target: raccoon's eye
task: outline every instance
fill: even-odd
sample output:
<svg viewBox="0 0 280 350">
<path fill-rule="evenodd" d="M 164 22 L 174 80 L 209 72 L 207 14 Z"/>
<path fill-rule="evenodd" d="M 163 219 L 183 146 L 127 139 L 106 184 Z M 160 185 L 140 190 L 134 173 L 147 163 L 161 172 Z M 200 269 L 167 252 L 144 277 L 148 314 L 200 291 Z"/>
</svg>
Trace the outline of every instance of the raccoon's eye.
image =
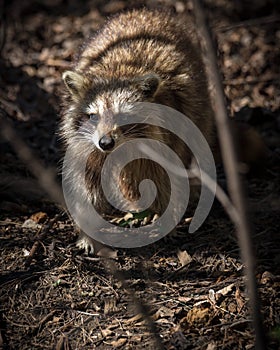
<svg viewBox="0 0 280 350">
<path fill-rule="evenodd" d="M 97 121 L 98 115 L 99 114 L 92 113 L 88 115 L 90 120 L 93 121 Z"/>
</svg>

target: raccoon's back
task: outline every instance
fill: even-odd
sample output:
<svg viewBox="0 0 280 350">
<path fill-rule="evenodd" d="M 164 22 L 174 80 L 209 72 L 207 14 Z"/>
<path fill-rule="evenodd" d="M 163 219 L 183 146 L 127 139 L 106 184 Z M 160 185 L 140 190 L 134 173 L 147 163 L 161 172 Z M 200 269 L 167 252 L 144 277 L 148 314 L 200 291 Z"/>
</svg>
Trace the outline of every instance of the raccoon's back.
<svg viewBox="0 0 280 350">
<path fill-rule="evenodd" d="M 152 71 L 159 74 L 163 78 L 168 79 L 168 76 L 177 75 L 180 73 L 188 73 L 193 75 L 201 69 L 201 61 L 196 49 L 192 44 L 193 33 L 192 26 L 180 21 L 168 13 L 164 12 L 145 10 L 135 10 L 130 12 L 121 14 L 109 20 L 101 30 L 88 42 L 77 61 L 75 67 L 78 71 L 85 72 L 90 72 L 94 74 L 102 73 L 108 76 L 121 77 L 130 77 Z"/>
</svg>

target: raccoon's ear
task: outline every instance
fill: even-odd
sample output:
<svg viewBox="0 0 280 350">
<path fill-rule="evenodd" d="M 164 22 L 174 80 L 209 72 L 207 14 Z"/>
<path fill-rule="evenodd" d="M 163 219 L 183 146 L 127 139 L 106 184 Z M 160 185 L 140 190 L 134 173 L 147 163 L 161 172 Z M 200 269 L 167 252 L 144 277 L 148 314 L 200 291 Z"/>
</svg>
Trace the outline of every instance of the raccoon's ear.
<svg viewBox="0 0 280 350">
<path fill-rule="evenodd" d="M 156 74 L 150 73 L 152 74 L 147 74 L 137 79 L 136 81 L 139 85 L 145 97 L 149 98 L 153 97 L 158 89 L 160 82 L 160 77 Z"/>
<path fill-rule="evenodd" d="M 72 71 L 65 71 L 62 76 L 62 78 L 67 88 L 74 97 L 77 96 L 77 97 L 81 95 L 81 92 L 84 84 L 84 80 L 82 76 L 82 75 Z"/>
</svg>

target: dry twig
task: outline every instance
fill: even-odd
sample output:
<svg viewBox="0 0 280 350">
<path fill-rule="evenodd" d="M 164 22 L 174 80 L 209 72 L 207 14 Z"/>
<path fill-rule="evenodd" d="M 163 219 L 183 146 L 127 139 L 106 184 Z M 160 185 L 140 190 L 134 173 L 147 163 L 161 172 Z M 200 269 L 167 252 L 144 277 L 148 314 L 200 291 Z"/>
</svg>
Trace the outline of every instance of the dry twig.
<svg viewBox="0 0 280 350">
<path fill-rule="evenodd" d="M 40 243 L 46 236 L 49 232 L 49 231 L 55 223 L 57 223 L 59 218 L 61 215 L 62 214 L 57 214 L 54 218 L 50 220 L 48 224 L 44 225 L 42 232 L 38 237 L 34 244 L 33 245 L 27 258 L 25 262 L 25 266 L 28 267 L 29 267 L 35 254 L 36 253 Z"/>
<path fill-rule="evenodd" d="M 233 24 L 229 25 L 225 25 L 218 27 L 217 27 L 214 29 L 220 32 L 224 32 L 229 31 L 233 29 L 245 27 L 256 26 L 265 25 L 273 23 L 278 22 L 280 21 L 280 16 L 278 15 L 272 15 L 268 16 L 257 18 L 246 20 Z"/>
<path fill-rule="evenodd" d="M 35 155 L 22 139 L 21 139 L 12 126 L 6 118 L 0 115 L 0 131 L 2 134 L 3 138 L 7 140 L 11 145 L 19 158 L 21 160 L 25 163 L 27 167 L 38 181 L 39 184 L 52 199 L 57 203 L 65 207 L 63 194 L 61 188 L 57 183 L 56 178 L 56 174 L 55 170 L 45 167 L 42 163 Z"/>
<path fill-rule="evenodd" d="M 209 82 L 213 88 L 211 92 L 212 101 L 215 112 L 217 128 L 222 156 L 228 181 L 228 185 L 230 194 L 238 215 L 238 219 L 236 223 L 237 234 L 240 248 L 242 261 L 244 262 L 247 279 L 247 284 L 253 318 L 253 322 L 256 335 L 256 349 L 265 349 L 265 340 L 259 308 L 259 300 L 254 270 L 255 264 L 252 246 L 249 221 L 242 187 L 240 177 L 238 173 L 238 164 L 232 134 L 230 130 L 229 122 L 226 109 L 222 83 L 219 73 L 216 56 L 209 29 L 207 25 L 206 17 L 200 0 L 193 0 L 193 4 L 196 20 L 196 24 L 199 37 L 202 44 Z"/>
</svg>

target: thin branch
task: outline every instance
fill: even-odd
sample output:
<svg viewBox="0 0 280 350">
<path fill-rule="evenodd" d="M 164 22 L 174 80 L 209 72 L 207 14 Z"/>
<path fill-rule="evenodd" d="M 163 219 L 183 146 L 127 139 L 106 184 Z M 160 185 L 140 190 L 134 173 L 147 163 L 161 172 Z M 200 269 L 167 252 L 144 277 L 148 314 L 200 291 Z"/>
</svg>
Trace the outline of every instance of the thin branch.
<svg viewBox="0 0 280 350">
<path fill-rule="evenodd" d="M 195 179 L 199 180 L 201 184 L 207 187 L 219 201 L 230 218 L 235 225 L 237 225 L 239 221 L 239 217 L 235 207 L 232 203 L 230 199 L 220 185 L 213 180 L 210 176 L 196 165 L 191 163 L 191 167 L 187 169 L 188 171 L 188 179 Z M 173 164 L 166 160 L 164 156 L 158 153 L 149 146 L 145 144 L 139 146 L 139 148 L 145 155 L 150 156 L 157 160 L 161 164 L 163 165 L 165 170 L 167 170 L 172 173 L 176 176 L 180 176 L 184 178 L 186 175 L 185 168 L 181 168 Z"/>
<path fill-rule="evenodd" d="M 247 278 L 247 286 L 249 295 L 254 327 L 256 336 L 256 349 L 261 350 L 266 348 L 265 343 L 265 339 L 260 312 L 259 307 L 259 300 L 257 287 L 254 270 L 255 268 L 255 263 L 251 239 L 250 227 L 240 177 L 238 173 L 238 164 L 232 135 L 229 124 L 221 80 L 218 68 L 216 55 L 209 29 L 207 25 L 206 17 L 200 0 L 193 0 L 193 4 L 196 21 L 197 30 L 204 54 L 209 83 L 213 88 L 211 92 L 212 101 L 216 119 L 217 128 L 222 156 L 228 181 L 229 191 L 234 205 L 238 214 L 239 219 L 236 223 L 237 234 L 241 253 L 241 257 L 244 264 Z"/>
<path fill-rule="evenodd" d="M 20 160 L 25 163 L 27 167 L 32 173 L 37 180 L 39 184 L 50 197 L 57 203 L 61 205 L 65 208 L 63 195 L 61 187 L 58 184 L 56 180 L 56 172 L 54 169 L 46 168 L 42 163 L 40 159 L 38 159 L 32 151 L 21 138 L 13 128 L 11 124 L 4 117 L 0 115 L 0 131 L 4 139 L 5 139 L 10 143 Z"/>
<path fill-rule="evenodd" d="M 6 16 L 4 2 L 1 1 L 0 4 L 0 54 L 1 54 L 6 42 L 7 32 L 7 27 L 5 19 Z"/>
<path fill-rule="evenodd" d="M 64 208 L 65 207 L 62 190 L 55 180 L 55 172 L 50 169 L 46 169 L 38 158 L 33 153 L 23 140 L 19 137 L 5 117 L 0 115 L 0 131 L 5 139 L 9 142 L 20 159 L 25 163 L 27 167 L 37 179 L 40 185 L 53 200 Z M 153 336 L 155 341 L 154 345 L 155 349 L 162 350 L 164 349 L 158 330 L 152 318 L 149 314 L 147 306 L 137 298 L 134 291 L 129 287 L 127 282 L 121 271 L 118 270 L 115 264 L 108 259 L 108 270 L 120 281 L 127 292 L 131 297 L 138 310 L 143 316 L 148 328 Z M 26 261 L 25 266 L 30 266 L 32 259 L 37 251 L 39 245 L 39 241 L 43 239 L 50 229 L 57 221 L 60 214 L 58 214 L 45 225 L 42 232 L 34 244 Z M 60 343 L 57 348 L 61 345 Z"/>
<path fill-rule="evenodd" d="M 257 18 L 251 19 L 243 21 L 233 24 L 229 25 L 217 26 L 215 28 L 216 31 L 222 32 L 229 31 L 233 29 L 245 27 L 254 26 L 266 25 L 272 23 L 279 22 L 280 20 L 280 16 L 278 15 L 270 15 L 272 16 L 268 16 Z"/>
<path fill-rule="evenodd" d="M 54 218 L 49 221 L 48 224 L 45 224 L 40 234 L 37 238 L 31 249 L 29 254 L 25 262 L 25 267 L 29 267 L 38 249 L 40 242 L 41 241 L 45 238 L 55 223 L 57 223 L 62 214 L 56 214 Z"/>
<path fill-rule="evenodd" d="M 155 349 L 159 350 L 163 350 L 164 348 L 158 331 L 155 323 L 153 319 L 149 314 L 149 311 L 147 307 L 143 302 L 144 301 L 139 300 L 135 294 L 135 291 L 129 287 L 128 283 L 123 273 L 117 267 L 114 261 L 109 259 L 105 259 L 106 265 L 106 267 L 112 274 L 116 279 L 122 283 L 122 287 L 125 289 L 132 299 L 134 304 L 138 310 L 138 312 L 142 315 L 145 322 L 149 330 L 153 336 L 154 338 L 154 343 Z"/>
</svg>

